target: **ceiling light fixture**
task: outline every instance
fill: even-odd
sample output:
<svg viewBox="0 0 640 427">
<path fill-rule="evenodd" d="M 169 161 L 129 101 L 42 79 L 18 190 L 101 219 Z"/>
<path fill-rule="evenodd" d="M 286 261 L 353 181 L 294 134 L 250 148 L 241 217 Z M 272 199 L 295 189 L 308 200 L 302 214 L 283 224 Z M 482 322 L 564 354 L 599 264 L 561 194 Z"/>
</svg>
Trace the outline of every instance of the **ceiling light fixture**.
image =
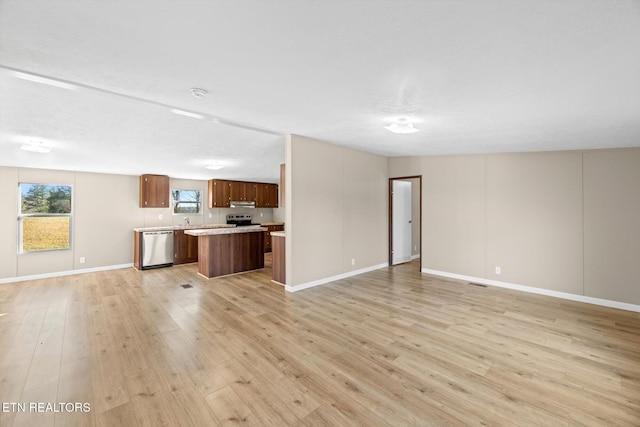
<svg viewBox="0 0 640 427">
<path fill-rule="evenodd" d="M 48 153 L 52 150 L 51 149 L 50 147 L 46 147 L 42 141 L 31 141 L 29 142 L 21 145 L 20 149 L 26 151 L 38 153 Z"/>
<path fill-rule="evenodd" d="M 15 77 L 25 80 L 34 82 L 44 84 L 51 86 L 62 88 L 70 90 L 76 90 L 77 86 L 57 80 L 26 73 L 15 71 L 13 73 Z"/>
<path fill-rule="evenodd" d="M 199 99 L 204 97 L 208 92 L 206 90 L 198 88 L 192 88 L 190 89 L 191 93 L 194 97 Z"/>
<path fill-rule="evenodd" d="M 419 131 L 419 129 L 415 128 L 412 123 L 407 122 L 406 118 L 401 118 L 387 126 L 384 126 L 384 128 L 394 133 L 403 134 L 407 134 L 414 133 Z"/>
<path fill-rule="evenodd" d="M 211 164 L 204 167 L 211 170 L 219 170 L 225 167 L 224 166 L 224 165 L 219 162 L 215 162 Z"/>
<path fill-rule="evenodd" d="M 182 110 L 176 109 L 169 110 L 175 114 L 198 119 L 203 119 L 206 118 L 202 115 Z"/>
</svg>

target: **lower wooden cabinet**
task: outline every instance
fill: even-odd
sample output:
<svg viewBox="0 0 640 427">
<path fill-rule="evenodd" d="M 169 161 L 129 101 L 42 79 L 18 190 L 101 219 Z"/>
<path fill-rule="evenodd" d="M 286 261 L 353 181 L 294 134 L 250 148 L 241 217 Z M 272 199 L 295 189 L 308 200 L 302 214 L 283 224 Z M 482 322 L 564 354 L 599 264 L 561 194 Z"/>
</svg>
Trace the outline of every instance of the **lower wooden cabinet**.
<svg viewBox="0 0 640 427">
<path fill-rule="evenodd" d="M 273 240 L 272 243 L 273 248 L 272 269 L 272 280 L 282 285 L 286 285 L 286 267 L 285 258 L 286 254 L 285 247 L 285 236 L 271 236 Z"/>
<path fill-rule="evenodd" d="M 184 230 L 174 230 L 174 265 L 197 262 L 198 260 L 198 237 L 190 235 L 184 233 Z"/>
<path fill-rule="evenodd" d="M 205 277 L 210 278 L 246 271 L 264 268 L 264 254 L 261 249 L 263 245 L 263 232 L 254 231 L 256 232 L 243 232 L 223 234 L 216 234 L 202 235 L 198 237 L 200 259 L 198 261 L 198 272 Z"/>
<path fill-rule="evenodd" d="M 268 231 L 265 231 L 264 244 L 264 251 L 265 253 L 270 252 L 272 252 L 272 238 L 270 233 L 274 231 L 284 231 L 284 225 L 267 225 L 266 228 L 268 228 Z"/>
<path fill-rule="evenodd" d="M 135 269 L 140 270 L 142 269 L 142 233 L 134 230 L 134 265 Z"/>
</svg>

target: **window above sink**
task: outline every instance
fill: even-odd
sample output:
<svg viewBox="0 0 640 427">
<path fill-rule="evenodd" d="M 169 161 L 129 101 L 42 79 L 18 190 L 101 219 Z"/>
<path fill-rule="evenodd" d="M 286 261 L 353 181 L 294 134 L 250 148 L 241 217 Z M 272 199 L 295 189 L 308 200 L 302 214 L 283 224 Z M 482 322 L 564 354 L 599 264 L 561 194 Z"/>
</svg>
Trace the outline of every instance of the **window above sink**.
<svg viewBox="0 0 640 427">
<path fill-rule="evenodd" d="M 185 214 L 198 215 L 202 215 L 202 202 L 201 191 L 197 190 L 171 189 L 173 213 L 177 215 Z"/>
</svg>

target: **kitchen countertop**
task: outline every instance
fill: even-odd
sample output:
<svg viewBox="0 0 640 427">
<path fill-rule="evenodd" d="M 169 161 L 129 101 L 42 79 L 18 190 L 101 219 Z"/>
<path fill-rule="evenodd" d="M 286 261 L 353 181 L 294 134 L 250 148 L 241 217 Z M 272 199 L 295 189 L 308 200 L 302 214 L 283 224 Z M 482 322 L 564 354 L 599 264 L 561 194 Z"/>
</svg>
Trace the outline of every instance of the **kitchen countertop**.
<svg viewBox="0 0 640 427">
<path fill-rule="evenodd" d="M 275 231 L 270 233 L 271 236 L 280 237 L 286 237 L 286 232 L 282 231 Z"/>
<path fill-rule="evenodd" d="M 242 226 L 244 227 L 225 228 L 193 229 L 185 231 L 185 234 L 196 236 L 216 235 L 227 234 L 233 234 L 253 232 L 259 232 L 268 231 L 268 229 L 264 227 L 258 226 Z"/>
<path fill-rule="evenodd" d="M 263 226 L 277 226 L 281 225 L 283 226 L 286 224 L 283 222 L 275 222 L 271 221 L 273 222 L 260 222 L 259 224 Z"/>
<path fill-rule="evenodd" d="M 133 230 L 137 232 L 158 231 L 172 231 L 179 230 L 212 229 L 231 228 L 235 228 L 235 225 L 227 224 L 202 224 L 198 225 L 182 225 L 168 226 L 152 227 L 148 227 L 134 228 Z"/>
</svg>

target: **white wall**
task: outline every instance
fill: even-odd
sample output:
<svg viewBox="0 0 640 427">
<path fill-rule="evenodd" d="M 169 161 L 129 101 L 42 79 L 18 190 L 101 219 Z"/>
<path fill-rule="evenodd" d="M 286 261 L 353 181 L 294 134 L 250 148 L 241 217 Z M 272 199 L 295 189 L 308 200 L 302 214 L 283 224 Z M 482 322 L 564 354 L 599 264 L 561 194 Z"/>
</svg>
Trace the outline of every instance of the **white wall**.
<svg viewBox="0 0 640 427">
<path fill-rule="evenodd" d="M 631 149 L 449 156 L 434 156 L 389 159 L 390 176 L 423 175 L 422 268 L 437 271 L 630 304 L 640 304 L 640 171 L 640 149 Z M 496 274 L 496 266 L 501 267 L 501 274 Z"/>
<path fill-rule="evenodd" d="M 126 264 L 133 263 L 133 237 L 132 228 L 141 224 L 144 219 L 143 210 L 138 208 L 138 177 L 130 176 L 23 168 L 1 167 L 3 201 L 0 211 L 2 218 L 0 225 L 2 240 L 0 254 L 0 279 L 64 272 L 75 270 Z M 73 212 L 71 226 L 71 248 L 67 250 L 34 252 L 18 254 L 18 186 L 20 182 L 67 185 L 72 185 Z M 87 263 L 79 264 L 80 257 L 85 257 Z"/>
<path fill-rule="evenodd" d="M 387 215 L 388 203 L 387 187 L 388 183 L 387 158 L 296 135 L 287 136 L 286 207 L 287 286 L 293 288 L 358 270 L 378 266 L 387 262 L 388 231 Z"/>
</svg>

